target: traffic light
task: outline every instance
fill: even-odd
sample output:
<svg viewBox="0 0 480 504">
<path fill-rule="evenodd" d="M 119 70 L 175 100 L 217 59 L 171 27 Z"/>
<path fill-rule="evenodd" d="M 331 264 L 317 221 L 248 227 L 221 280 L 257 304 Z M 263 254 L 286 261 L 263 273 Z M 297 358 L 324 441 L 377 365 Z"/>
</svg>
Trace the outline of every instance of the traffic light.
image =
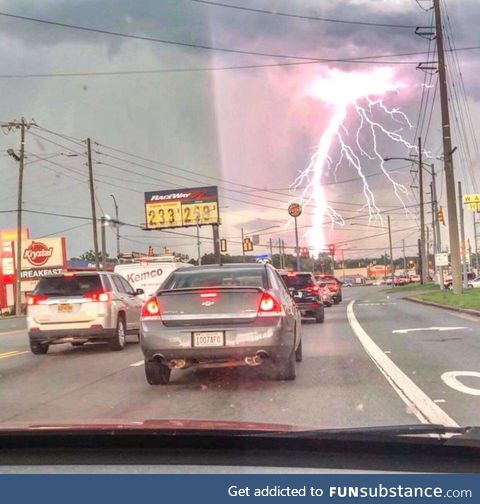
<svg viewBox="0 0 480 504">
<path fill-rule="evenodd" d="M 254 250 L 253 243 L 250 238 L 244 238 L 243 243 L 243 251 L 246 252 L 250 252 Z"/>
<path fill-rule="evenodd" d="M 335 256 L 335 246 L 334 244 L 330 244 L 329 247 L 329 253 L 331 256 Z"/>
<path fill-rule="evenodd" d="M 220 242 L 220 251 L 223 252 L 227 252 L 227 240 L 225 239 L 221 239 Z"/>
<path fill-rule="evenodd" d="M 154 256 L 154 251 L 153 246 L 149 245 L 148 248 L 148 256 Z"/>
<path fill-rule="evenodd" d="M 310 254 L 309 253 L 309 249 L 305 247 L 301 249 L 301 257 L 306 258 L 308 258 Z"/>
<path fill-rule="evenodd" d="M 445 221 L 443 209 L 441 207 L 437 212 L 437 217 L 439 221 L 440 222 L 444 225 L 445 225 Z"/>
</svg>

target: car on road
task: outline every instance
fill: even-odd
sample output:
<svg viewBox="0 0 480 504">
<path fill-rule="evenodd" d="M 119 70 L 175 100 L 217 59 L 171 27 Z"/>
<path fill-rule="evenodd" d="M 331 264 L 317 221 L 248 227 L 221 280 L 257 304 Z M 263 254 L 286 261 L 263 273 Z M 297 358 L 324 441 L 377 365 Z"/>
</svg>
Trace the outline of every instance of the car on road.
<svg viewBox="0 0 480 504">
<path fill-rule="evenodd" d="M 323 323 L 325 314 L 323 301 L 322 290 L 312 273 L 308 272 L 282 272 L 281 276 L 293 298 L 297 307 L 304 318 L 314 318 L 317 323 Z"/>
<path fill-rule="evenodd" d="M 321 286 L 317 283 L 319 285 L 321 298 L 325 307 L 329 307 L 333 306 L 334 302 L 334 300 L 332 294 L 328 288 L 328 287 L 324 286 L 324 287 Z"/>
<path fill-rule="evenodd" d="M 165 385 L 169 382 L 172 369 L 186 369 L 192 367 L 204 367 L 208 368 L 265 365 L 271 368 L 278 380 L 295 380 L 295 363 L 302 361 L 301 319 L 300 314 L 289 292 L 277 271 L 269 264 L 232 264 L 178 268 L 170 274 L 157 292 L 145 304 L 142 310 L 140 339 L 145 361 L 145 372 L 148 383 L 152 385 Z"/>
<path fill-rule="evenodd" d="M 330 291 L 334 300 L 334 304 L 339 304 L 342 300 L 342 282 L 333 275 L 327 274 L 322 274 L 314 276 L 321 287 L 326 286 Z"/>
<path fill-rule="evenodd" d="M 445 277 L 444 284 L 444 288 L 452 290 L 453 288 L 453 279 L 452 275 L 449 275 Z M 476 279 L 476 274 L 473 272 L 467 272 L 467 281 L 469 285 L 472 282 Z M 463 283 L 463 273 L 462 275 L 462 285 Z"/>
<path fill-rule="evenodd" d="M 163 282 L 171 272 L 180 267 L 192 267 L 194 266 L 177 260 L 172 256 L 164 256 L 157 258 L 146 258 L 136 262 L 120 264 L 115 266 L 114 272 L 120 275 L 126 279 L 134 289 L 143 289 L 144 293 L 140 297 L 144 302 L 155 293 Z"/>
<path fill-rule="evenodd" d="M 87 342 L 107 341 L 111 350 L 123 350 L 127 334 L 139 334 L 141 310 L 143 303 L 139 296 L 144 293 L 142 289 L 135 290 L 122 276 L 109 272 L 68 272 L 58 275 L 41 278 L 34 291 L 27 299 L 27 325 L 31 351 L 35 354 L 47 354 L 50 345 L 55 344 L 70 343 L 74 346 L 80 346 Z"/>
<path fill-rule="evenodd" d="M 480 288 L 480 277 L 477 277 L 472 280 L 469 280 L 468 283 L 468 288 Z"/>
</svg>

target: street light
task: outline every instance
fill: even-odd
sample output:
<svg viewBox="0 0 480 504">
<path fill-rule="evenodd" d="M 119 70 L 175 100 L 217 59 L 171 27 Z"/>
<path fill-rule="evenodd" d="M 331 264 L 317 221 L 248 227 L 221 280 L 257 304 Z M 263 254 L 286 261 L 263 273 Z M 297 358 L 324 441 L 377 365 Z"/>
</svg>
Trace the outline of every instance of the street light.
<svg viewBox="0 0 480 504">
<path fill-rule="evenodd" d="M 117 202 L 114 194 L 113 193 L 109 195 L 113 200 L 115 208 L 116 214 L 116 236 L 117 254 L 117 258 L 119 261 L 120 257 L 120 237 L 119 230 L 120 226 L 119 221 L 119 212 Z"/>
</svg>

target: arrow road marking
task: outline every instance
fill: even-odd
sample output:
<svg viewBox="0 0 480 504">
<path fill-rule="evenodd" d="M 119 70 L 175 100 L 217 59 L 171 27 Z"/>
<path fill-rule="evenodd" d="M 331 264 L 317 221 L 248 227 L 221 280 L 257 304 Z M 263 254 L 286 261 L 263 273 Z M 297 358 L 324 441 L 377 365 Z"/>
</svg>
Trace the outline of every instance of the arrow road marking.
<svg viewBox="0 0 480 504">
<path fill-rule="evenodd" d="M 464 327 L 438 327 L 432 326 L 434 327 L 416 328 L 404 329 L 392 330 L 392 333 L 405 334 L 410 332 L 429 331 L 442 331 L 440 332 L 448 331 L 452 331 L 466 329 L 468 328 Z"/>
<path fill-rule="evenodd" d="M 445 382 L 444 383 L 455 390 L 462 392 L 466 394 L 480 396 L 480 388 L 469 387 L 460 382 L 457 377 L 463 376 L 480 378 L 480 372 L 460 371 L 452 371 L 450 372 L 446 372 L 441 375 L 441 379 Z"/>
<path fill-rule="evenodd" d="M 408 407 L 410 411 L 414 413 L 421 422 L 426 424 L 430 423 L 456 427 L 458 424 L 412 381 L 381 349 L 372 339 L 361 326 L 354 314 L 353 307 L 355 301 L 351 301 L 348 306 L 347 311 L 348 321 L 354 333 L 357 337 L 367 353 L 390 384 Z"/>
</svg>

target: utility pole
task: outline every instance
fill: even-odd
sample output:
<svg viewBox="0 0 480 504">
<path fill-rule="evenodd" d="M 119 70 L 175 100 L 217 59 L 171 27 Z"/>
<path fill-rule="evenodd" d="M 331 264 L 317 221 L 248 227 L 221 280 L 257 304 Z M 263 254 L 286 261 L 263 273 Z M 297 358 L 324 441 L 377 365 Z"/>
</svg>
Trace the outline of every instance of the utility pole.
<svg viewBox="0 0 480 504">
<path fill-rule="evenodd" d="M 201 250 L 200 231 L 200 227 L 199 223 L 200 221 L 200 217 L 197 213 L 196 220 L 196 224 L 197 244 L 197 265 L 201 265 Z M 243 247 L 243 238 L 242 240 L 242 249 Z M 243 228 L 242 230 L 242 238 L 243 236 Z"/>
<path fill-rule="evenodd" d="M 87 138 L 87 152 L 88 158 L 89 180 L 90 194 L 91 204 L 92 220 L 93 232 L 94 250 L 96 270 L 100 269 L 99 268 L 99 251 L 98 242 L 97 225 L 96 210 L 94 186 L 93 175 L 93 168 L 91 150 L 91 142 L 90 138 Z"/>
<path fill-rule="evenodd" d="M 241 230 L 241 234 L 242 250 L 243 261 L 245 264 L 246 259 L 245 255 L 244 240 L 244 230 L 242 226 Z"/>
<path fill-rule="evenodd" d="M 443 138 L 443 154 L 447 199 L 447 203 L 451 260 L 453 290 L 454 294 L 462 294 L 461 269 L 459 241 L 458 223 L 455 192 L 455 181 L 453 164 L 452 159 L 453 152 L 452 148 L 448 101 L 448 94 L 446 70 L 443 40 L 443 33 L 441 17 L 440 0 L 433 0 L 435 13 L 436 33 L 437 50 L 439 71 L 439 85 L 441 105 L 442 128 Z"/>
<path fill-rule="evenodd" d="M 436 234 L 435 221 L 436 217 L 435 210 L 435 206 L 433 188 L 433 182 L 431 182 L 430 185 L 431 206 L 432 220 L 431 227 L 432 225 L 432 237 L 433 241 L 432 245 L 433 257 L 433 268 L 435 272 L 436 270 L 435 254 L 437 249 L 436 240 Z"/>
<path fill-rule="evenodd" d="M 394 279 L 394 268 L 393 255 L 392 240 L 391 233 L 390 216 L 387 216 L 388 222 L 389 245 L 390 253 L 390 264 L 391 272 L 392 288 L 396 287 L 395 286 Z"/>
<path fill-rule="evenodd" d="M 424 202 L 423 175 L 422 148 L 421 141 L 421 136 L 418 139 L 419 171 L 419 184 L 420 216 L 420 235 L 421 247 L 420 251 L 421 255 L 421 262 L 422 266 L 420 276 L 421 274 L 421 284 L 425 284 L 427 277 L 426 269 L 427 263 L 425 256 L 426 245 L 425 238 L 425 218 L 424 211 L 425 213 Z"/>
<path fill-rule="evenodd" d="M 418 273 L 421 277 L 421 274 L 423 270 L 422 260 L 421 247 L 421 241 L 422 240 L 418 239 Z"/>
<path fill-rule="evenodd" d="M 219 233 L 219 226 L 218 224 L 214 224 L 212 225 L 213 233 L 214 255 L 214 259 L 216 264 L 220 264 L 221 262 L 220 240 Z M 242 242 L 242 248 L 243 246 L 243 240 Z"/>
<path fill-rule="evenodd" d="M 25 120 L 22 116 L 20 129 L 21 133 L 21 139 L 19 161 L 18 199 L 17 206 L 17 242 L 16 273 L 16 292 L 15 311 L 17 316 L 21 316 L 21 275 L 22 253 L 22 209 L 23 187 L 24 159 L 25 155 L 24 151 L 25 143 L 25 129 L 26 127 Z"/>
<path fill-rule="evenodd" d="M 101 216 L 101 264 L 102 270 L 106 271 L 106 229 L 107 221 L 105 217 L 106 216 Z"/>
<path fill-rule="evenodd" d="M 118 261 L 120 257 L 120 233 L 119 210 L 117 202 L 114 193 L 110 194 L 110 197 L 112 197 L 114 203 L 116 216 L 116 238 L 117 256 Z"/>
<path fill-rule="evenodd" d="M 436 186 L 436 179 L 435 168 L 432 164 L 432 188 L 434 205 L 435 227 L 436 244 L 435 253 L 442 253 L 442 243 L 441 238 L 440 223 L 438 217 L 438 204 Z M 439 270 L 438 274 L 439 276 L 439 280 L 440 290 L 444 290 L 444 283 L 443 266 L 439 266 Z"/>
<path fill-rule="evenodd" d="M 298 234 L 297 217 L 294 217 L 295 233 L 296 254 L 296 271 L 299 272 L 301 268 L 300 267 L 300 254 L 299 241 Z"/>
<path fill-rule="evenodd" d="M 463 272 L 463 288 L 468 289 L 467 267 L 466 258 L 466 246 L 465 239 L 464 220 L 464 216 L 463 201 L 461 181 L 458 181 L 458 191 L 460 219 L 460 224 L 462 247 L 462 260 L 463 264 L 462 268 Z"/>
<path fill-rule="evenodd" d="M 475 260 L 475 264 L 477 272 L 476 271 L 477 277 L 479 274 L 479 263 L 477 239 L 477 229 L 476 212 L 473 212 L 473 218 L 474 238 L 474 242 Z"/>
</svg>

